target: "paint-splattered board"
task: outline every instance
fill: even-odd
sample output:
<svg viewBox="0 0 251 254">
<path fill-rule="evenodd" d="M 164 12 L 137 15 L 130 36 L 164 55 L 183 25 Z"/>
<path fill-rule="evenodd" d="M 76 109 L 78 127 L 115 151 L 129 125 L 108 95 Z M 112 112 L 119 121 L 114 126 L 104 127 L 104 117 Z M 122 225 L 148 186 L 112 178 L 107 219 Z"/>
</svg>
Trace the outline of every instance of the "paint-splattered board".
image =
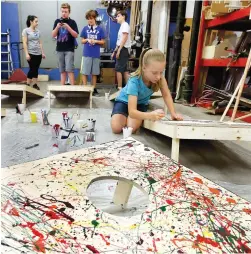
<svg viewBox="0 0 251 254">
<path fill-rule="evenodd" d="M 189 169 L 176 163 L 170 159 L 137 141 L 132 138 L 128 138 L 88 148 L 2 169 L 2 253 L 44 253 L 149 253 L 230 253 L 251 252 L 251 204 L 201 176 Z M 93 205 L 86 195 L 86 189 L 89 183 L 98 177 L 123 177 L 129 179 L 143 188 L 145 192 L 149 194 L 149 205 L 143 214 L 130 217 L 118 217 L 102 212 Z"/>
<path fill-rule="evenodd" d="M 44 94 L 39 90 L 38 90 L 26 85 L 8 84 L 1 84 L 1 93 L 5 95 L 22 97 L 22 103 L 25 104 L 26 104 L 27 99 L 25 98 L 30 97 L 44 97 Z"/>
<path fill-rule="evenodd" d="M 224 122 L 204 120 L 193 120 L 193 119 L 181 121 L 171 121 L 166 118 L 162 119 L 164 120 L 158 121 L 144 120 L 143 127 L 145 128 L 172 138 L 172 143 L 171 158 L 178 161 L 179 157 L 179 147 L 180 139 L 192 139 L 215 140 L 228 140 L 251 141 L 251 124 L 243 123 Z"/>
<path fill-rule="evenodd" d="M 92 109 L 92 100 L 93 86 L 74 85 L 49 85 L 48 88 L 49 95 L 48 96 L 49 100 L 48 101 L 49 105 L 48 105 L 50 109 L 51 105 L 51 94 L 52 94 L 57 97 L 60 93 L 61 96 L 63 93 L 66 94 L 67 97 L 70 97 L 72 94 L 74 98 L 77 94 L 77 96 L 81 96 L 80 93 L 88 93 L 89 95 L 90 105 L 90 109 Z"/>
<path fill-rule="evenodd" d="M 157 91 L 159 92 L 155 92 L 151 95 L 151 99 L 162 97 L 161 91 Z M 120 91 L 118 91 L 114 93 L 109 96 L 109 100 L 111 101 L 115 100 L 118 95 Z"/>
</svg>

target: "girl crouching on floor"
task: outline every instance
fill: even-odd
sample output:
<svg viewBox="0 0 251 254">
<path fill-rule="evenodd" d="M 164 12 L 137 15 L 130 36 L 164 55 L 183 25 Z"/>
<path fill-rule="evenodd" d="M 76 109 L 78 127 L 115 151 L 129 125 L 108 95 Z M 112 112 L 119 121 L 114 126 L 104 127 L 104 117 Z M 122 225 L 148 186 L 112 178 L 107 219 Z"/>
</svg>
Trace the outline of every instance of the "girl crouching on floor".
<svg viewBox="0 0 251 254">
<path fill-rule="evenodd" d="M 147 112 L 149 102 L 151 95 L 159 90 L 161 91 L 164 101 L 168 108 L 171 115 L 172 120 L 183 120 L 181 116 L 175 112 L 174 105 L 166 80 L 163 74 L 166 65 L 165 56 L 159 49 L 146 49 L 142 51 L 139 61 L 139 67 L 131 76 L 126 85 L 120 92 L 118 96 L 116 97 L 112 113 L 111 126 L 113 132 L 117 134 L 122 132 L 123 126 L 132 127 L 134 133 L 140 128 L 142 121 L 147 119 L 155 121 L 159 120 L 165 116 L 164 112 L 161 108 L 151 112 Z"/>
</svg>

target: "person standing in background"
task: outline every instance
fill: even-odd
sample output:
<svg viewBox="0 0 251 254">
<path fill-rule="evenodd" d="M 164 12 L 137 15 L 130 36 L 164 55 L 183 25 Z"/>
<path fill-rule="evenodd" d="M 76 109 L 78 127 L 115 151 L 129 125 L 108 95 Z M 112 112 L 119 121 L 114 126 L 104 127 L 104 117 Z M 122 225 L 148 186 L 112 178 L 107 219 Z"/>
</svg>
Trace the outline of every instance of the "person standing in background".
<svg viewBox="0 0 251 254">
<path fill-rule="evenodd" d="M 39 30 L 37 29 L 38 23 L 38 19 L 37 17 L 33 15 L 29 15 L 26 22 L 27 28 L 24 29 L 22 33 L 22 37 L 24 50 L 28 64 L 29 64 L 29 71 L 27 75 L 27 85 L 29 86 L 33 83 L 33 88 L 40 90 L 40 89 L 37 84 L 38 72 L 38 70 L 40 66 L 42 58 L 45 58 L 45 56 L 42 45 L 41 38 L 41 34 Z"/>
<path fill-rule="evenodd" d="M 116 48 L 113 53 L 111 57 L 113 60 L 115 53 L 116 55 L 116 62 L 115 69 L 117 77 L 118 86 L 118 90 L 122 88 L 122 83 L 123 79 L 122 75 L 124 75 L 125 83 L 127 83 L 129 77 L 129 73 L 127 69 L 127 65 L 129 58 L 129 54 L 131 46 L 130 26 L 129 25 L 126 21 L 127 17 L 127 14 L 125 10 L 123 10 L 117 12 L 117 22 L 121 25 L 119 30 L 116 44 Z"/>
<path fill-rule="evenodd" d="M 77 25 L 75 21 L 69 17 L 70 13 L 70 5 L 67 3 L 63 3 L 61 6 L 61 18 L 55 20 L 52 33 L 52 37 L 57 37 L 57 45 L 56 49 L 58 58 L 58 62 L 59 70 L 61 74 L 61 84 L 64 85 L 66 81 L 67 73 L 70 81 L 67 85 L 75 85 L 74 70 L 74 54 L 76 39 L 79 33 Z"/>
<path fill-rule="evenodd" d="M 98 90 L 97 92 L 96 85 L 97 77 L 100 73 L 100 47 L 105 44 L 105 40 L 104 39 L 105 37 L 103 29 L 97 25 L 96 20 L 96 19 L 98 15 L 97 11 L 93 10 L 91 10 L 86 13 L 86 18 L 88 22 L 88 25 L 84 27 L 80 35 L 82 39 L 81 41 L 84 45 L 83 52 L 83 61 L 81 73 L 82 73 L 83 85 L 87 85 L 87 81 L 88 75 L 92 75 L 92 79 L 91 83 L 94 88 L 93 95 L 98 95 Z"/>
</svg>

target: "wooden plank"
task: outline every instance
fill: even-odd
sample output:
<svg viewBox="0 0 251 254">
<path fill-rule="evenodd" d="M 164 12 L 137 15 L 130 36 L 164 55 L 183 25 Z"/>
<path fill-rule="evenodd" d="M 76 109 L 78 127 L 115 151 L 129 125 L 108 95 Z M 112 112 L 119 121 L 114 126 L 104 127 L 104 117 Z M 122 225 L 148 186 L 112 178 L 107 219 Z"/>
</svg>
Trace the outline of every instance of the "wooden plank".
<svg viewBox="0 0 251 254">
<path fill-rule="evenodd" d="M 226 122 L 222 125 L 220 122 L 200 121 L 169 121 L 165 122 L 161 121 L 157 121 L 153 122 L 154 121 L 145 120 L 142 127 L 156 132 L 172 138 L 187 139 L 217 140 L 234 140 L 251 141 L 251 124 L 241 123 L 237 123 L 233 124 L 232 122 Z"/>
<path fill-rule="evenodd" d="M 48 91 L 65 92 L 90 92 L 94 90 L 93 86 L 89 86 L 77 85 L 79 86 L 71 85 L 49 85 L 48 87 Z"/>
<path fill-rule="evenodd" d="M 38 81 L 41 82 L 48 82 L 49 80 L 49 75 L 38 75 Z"/>
<path fill-rule="evenodd" d="M 130 196 L 132 188 L 133 188 L 133 183 L 127 180 L 119 180 L 116 187 L 113 199 L 113 203 L 116 205 L 121 206 L 123 208 L 125 208 Z"/>
<path fill-rule="evenodd" d="M 79 94 L 80 92 L 88 94 L 90 102 L 90 109 L 92 109 L 92 94 L 94 89 L 93 86 L 73 85 L 49 85 L 48 87 L 49 95 L 49 97 L 51 93 L 55 95 L 57 97 L 59 97 L 59 94 L 67 94 L 67 97 L 69 97 L 69 93 L 71 93 L 71 95 L 76 95 L 72 97 L 84 97 L 80 94 Z M 51 102 L 50 98 L 48 103 L 49 105 L 50 108 Z"/>
<path fill-rule="evenodd" d="M 22 96 L 23 94 L 23 92 L 27 92 L 27 97 L 32 97 L 36 96 L 40 97 L 44 97 L 44 95 L 41 91 L 26 85 L 19 85 L 13 84 L 15 85 L 5 84 L 1 84 L 1 93 L 7 95 L 17 94 L 17 96 Z M 20 92 L 21 93 L 16 93 L 16 92 Z"/>
</svg>

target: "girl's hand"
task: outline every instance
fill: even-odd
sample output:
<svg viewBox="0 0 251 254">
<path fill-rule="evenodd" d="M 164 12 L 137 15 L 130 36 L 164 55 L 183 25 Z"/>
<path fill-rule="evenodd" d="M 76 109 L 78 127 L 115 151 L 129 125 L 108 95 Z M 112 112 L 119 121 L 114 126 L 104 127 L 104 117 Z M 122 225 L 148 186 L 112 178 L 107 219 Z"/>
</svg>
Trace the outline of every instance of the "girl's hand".
<svg viewBox="0 0 251 254">
<path fill-rule="evenodd" d="M 150 113 L 150 119 L 154 121 L 157 121 L 165 117 L 165 114 L 163 110 L 162 109 L 158 109 Z"/>
<path fill-rule="evenodd" d="M 45 54 L 42 54 L 42 58 L 45 59 L 46 58 Z"/>
<path fill-rule="evenodd" d="M 173 120 L 182 121 L 183 119 L 183 118 L 180 114 L 174 113 L 172 114 L 171 115 L 171 119 Z"/>
<path fill-rule="evenodd" d="M 29 61 L 31 60 L 29 59 L 31 59 L 29 54 L 26 55 L 26 60 Z"/>
</svg>

